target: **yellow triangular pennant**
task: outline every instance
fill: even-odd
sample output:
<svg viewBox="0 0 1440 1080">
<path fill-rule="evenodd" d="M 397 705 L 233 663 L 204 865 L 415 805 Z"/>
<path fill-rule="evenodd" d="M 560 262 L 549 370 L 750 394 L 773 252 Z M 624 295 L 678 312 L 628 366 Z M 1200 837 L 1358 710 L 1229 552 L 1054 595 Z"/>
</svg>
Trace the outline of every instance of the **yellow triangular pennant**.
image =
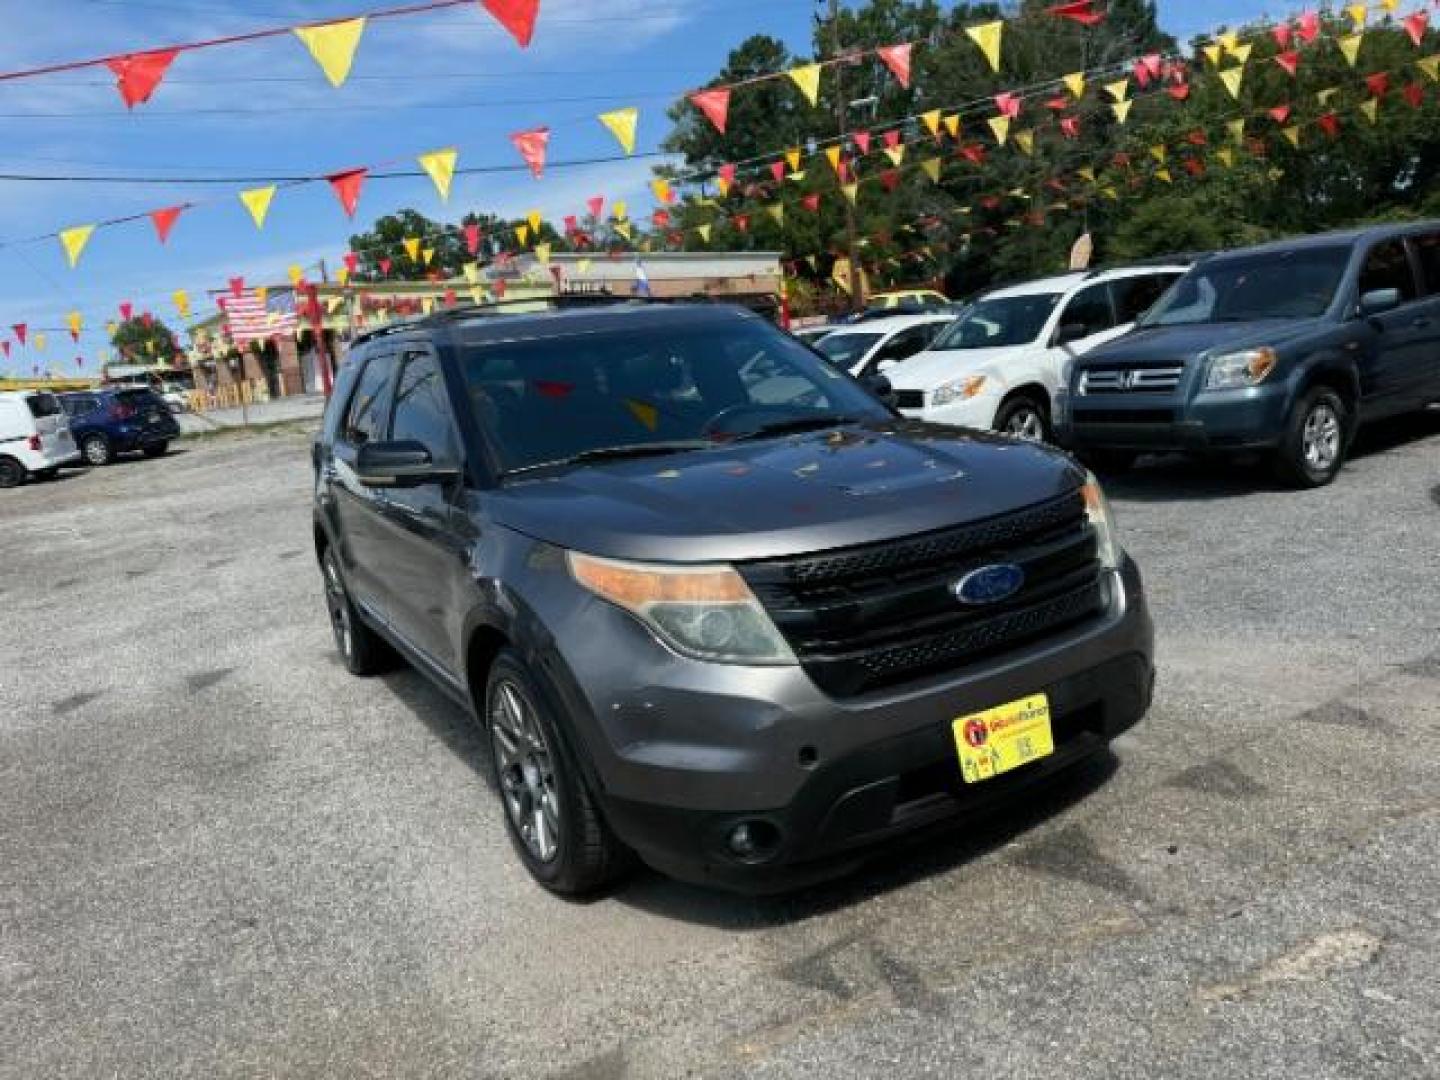
<svg viewBox="0 0 1440 1080">
<path fill-rule="evenodd" d="M 1228 168 L 1233 167 L 1234 161 L 1234 152 L 1232 148 L 1228 147 L 1223 147 L 1216 150 L 1215 155 L 1217 159 L 1221 161 L 1224 166 Z"/>
<path fill-rule="evenodd" d="M 630 107 L 603 113 L 597 118 L 616 139 L 627 156 L 634 153 L 639 115 L 638 108 Z"/>
<path fill-rule="evenodd" d="M 436 253 L 436 249 L 432 247 L 428 247 L 422 250 L 422 257 L 424 265 L 428 266 L 433 263 Z"/>
<path fill-rule="evenodd" d="M 1123 100 L 1125 101 L 1116 102 L 1111 105 L 1112 110 L 1118 123 L 1123 125 L 1127 122 L 1130 111 L 1134 104 L 1134 100 Z"/>
<path fill-rule="evenodd" d="M 1379 100 L 1375 98 L 1370 98 L 1360 103 L 1358 107 L 1361 112 L 1372 125 L 1378 123 L 1378 116 Z"/>
<path fill-rule="evenodd" d="M 1235 31 L 1228 31 L 1218 35 L 1216 40 L 1221 47 L 1225 52 L 1234 52 L 1239 43 L 1239 34 Z"/>
<path fill-rule="evenodd" d="M 298 264 L 291 264 L 287 270 L 287 275 L 292 285 L 298 287 L 304 276 L 303 268 Z"/>
<path fill-rule="evenodd" d="M 932 182 L 938 183 L 940 178 L 942 163 L 940 158 L 936 157 L 925 160 L 919 163 L 921 168 Z"/>
<path fill-rule="evenodd" d="M 1087 166 L 1082 166 L 1077 171 L 1078 175 L 1088 183 L 1095 183 L 1096 179 L 1096 174 L 1093 167 Z"/>
<path fill-rule="evenodd" d="M 464 277 L 469 284 L 474 285 L 478 283 L 480 278 L 480 270 L 478 262 L 466 262 L 462 267 L 462 273 Z"/>
<path fill-rule="evenodd" d="M 893 166 L 898 167 L 904 159 L 906 150 L 904 145 L 896 145 L 898 146 L 886 148 L 884 151 L 885 156 L 889 159 Z"/>
<path fill-rule="evenodd" d="M 788 178 L 789 180 L 798 184 L 803 182 L 806 176 L 806 170 L 799 170 L 789 174 Z"/>
<path fill-rule="evenodd" d="M 1337 44 L 1348 65 L 1353 68 L 1357 65 L 1360 50 L 1364 37 L 1364 33 L 1358 33 L 1337 39 Z"/>
<path fill-rule="evenodd" d="M 1368 8 L 1366 4 L 1357 2 L 1349 5 L 1345 8 L 1346 13 L 1356 28 L 1364 27 L 1367 21 L 1368 13 Z"/>
<path fill-rule="evenodd" d="M 920 116 L 922 123 L 934 138 L 939 136 L 942 119 L 942 111 L 938 109 L 934 109 L 925 113 Z"/>
<path fill-rule="evenodd" d="M 1155 177 L 1163 182 L 1168 184 L 1173 182 L 1172 176 L 1168 168 L 1163 167 L 1156 170 Z"/>
<path fill-rule="evenodd" d="M 841 151 L 840 146 L 831 146 L 826 148 L 825 155 L 833 170 L 838 173 L 840 167 Z"/>
<path fill-rule="evenodd" d="M 1223 50 L 1221 45 L 1217 44 L 1204 45 L 1202 51 L 1212 65 L 1218 66 L 1223 56 Z"/>
<path fill-rule="evenodd" d="M 1300 145 L 1301 135 L 1301 128 L 1297 125 L 1291 125 L 1282 129 L 1282 134 L 1293 147 L 1298 149 Z"/>
<path fill-rule="evenodd" d="M 1086 86 L 1086 80 L 1083 72 L 1077 72 L 1063 76 L 1062 81 L 1072 96 L 1077 99 L 1083 97 Z"/>
<path fill-rule="evenodd" d="M 421 253 L 421 240 L 418 238 L 404 238 L 402 241 L 402 246 L 411 262 L 416 263 L 420 263 Z"/>
<path fill-rule="evenodd" d="M 712 227 L 710 224 L 705 224 L 696 226 L 695 230 L 703 242 L 709 243 L 711 235 Z"/>
<path fill-rule="evenodd" d="M 548 266 L 551 260 L 552 246 L 550 243 L 537 243 L 534 248 L 535 254 L 541 265 Z"/>
<path fill-rule="evenodd" d="M 785 154 L 785 159 L 790 170 L 795 171 L 799 169 L 802 156 L 802 151 L 799 148 L 787 150 Z"/>
<path fill-rule="evenodd" d="M 1114 102 L 1122 102 L 1127 99 L 1129 90 L 1129 79 L 1125 78 L 1105 85 L 1105 92 L 1111 97 Z"/>
<path fill-rule="evenodd" d="M 1002 40 L 1004 25 L 1003 21 L 997 20 L 992 22 L 977 26 L 968 27 L 965 32 L 979 48 L 995 73 L 1000 70 Z"/>
<path fill-rule="evenodd" d="M 632 240 L 632 226 L 628 221 L 618 220 L 613 225 L 614 231 L 625 239 Z"/>
<path fill-rule="evenodd" d="M 77 311 L 72 311 L 67 316 L 67 325 L 72 335 L 78 335 L 81 331 L 83 323 L 81 314 Z"/>
<path fill-rule="evenodd" d="M 351 276 L 351 272 L 348 267 L 343 266 L 337 269 L 336 274 L 337 279 L 342 287 L 348 285 Z"/>
<path fill-rule="evenodd" d="M 988 124 L 996 140 L 997 144 L 1003 146 L 1008 139 L 1011 120 L 1008 116 L 1001 115 L 989 118 Z"/>
<path fill-rule="evenodd" d="M 1013 136 L 1016 145 L 1021 151 L 1027 155 L 1032 155 L 1034 150 L 1034 133 L 1033 129 L 1023 129 L 1015 132 Z"/>
<path fill-rule="evenodd" d="M 784 204 L 776 203 L 765 207 L 766 212 L 774 219 L 777 224 L 783 225 L 784 219 Z"/>
<path fill-rule="evenodd" d="M 1168 150 L 1164 144 L 1155 144 L 1150 149 L 1150 153 L 1155 160 L 1161 164 L 1165 164 L 1168 158 Z"/>
<path fill-rule="evenodd" d="M 63 230 L 58 234 L 70 268 L 75 268 L 95 229 L 95 225 L 84 225 Z"/>
<path fill-rule="evenodd" d="M 294 28 L 294 32 L 305 45 L 332 85 L 339 88 L 349 76 L 354 57 L 366 24 L 366 19 L 361 17 L 348 20 L 314 26 Z"/>
<path fill-rule="evenodd" d="M 652 192 L 657 201 L 663 204 L 667 204 L 671 201 L 672 195 L 672 191 L 670 185 L 666 179 L 662 178 L 656 178 L 651 181 Z"/>
<path fill-rule="evenodd" d="M 858 197 L 858 182 L 851 182 L 841 186 L 842 192 L 852 205 L 856 204 Z"/>
<path fill-rule="evenodd" d="M 652 433 L 658 429 L 659 411 L 656 406 L 633 398 L 625 398 L 625 405 L 638 422 Z"/>
<path fill-rule="evenodd" d="M 1232 139 L 1238 144 L 1243 144 L 1245 137 L 1245 128 L 1246 120 L 1243 118 L 1238 118 L 1227 122 L 1227 129 Z"/>
<path fill-rule="evenodd" d="M 452 147 L 419 155 L 418 160 L 422 168 L 432 180 L 442 201 L 448 201 L 458 158 L 458 151 Z"/>
<path fill-rule="evenodd" d="M 1432 81 L 1440 81 L 1440 56 L 1433 56 L 1416 60 L 1416 66 Z"/>
<path fill-rule="evenodd" d="M 812 107 L 818 104 L 819 85 L 822 68 L 820 64 L 814 63 L 792 69 L 786 73 L 800 90 Z"/>
<path fill-rule="evenodd" d="M 241 191 L 239 197 L 251 216 L 257 228 L 263 228 L 269 212 L 271 204 L 277 189 L 275 185 Z"/>
<path fill-rule="evenodd" d="M 34 335 L 33 341 L 35 349 L 40 352 L 45 352 L 47 343 L 47 335 L 42 332 Z"/>
<path fill-rule="evenodd" d="M 622 200 L 616 200 L 612 205 L 612 218 L 618 221 L 623 221 L 627 219 L 628 215 L 628 209 L 626 201 Z"/>
<path fill-rule="evenodd" d="M 527 224 L 516 225 L 515 232 L 518 243 L 523 247 L 528 245 L 531 230 Z"/>
<path fill-rule="evenodd" d="M 534 209 L 527 213 L 526 220 L 531 230 L 536 234 L 537 239 L 543 224 L 543 216 L 540 210 Z"/>
<path fill-rule="evenodd" d="M 1253 48 L 1253 43 L 1248 42 L 1234 46 L 1229 50 L 1231 54 L 1242 66 L 1246 64 L 1251 55 Z"/>
<path fill-rule="evenodd" d="M 959 139 L 961 130 L 961 117 L 957 114 L 950 114 L 943 117 L 943 125 L 953 139 Z"/>
<path fill-rule="evenodd" d="M 1244 67 L 1235 67 L 1219 72 L 1220 79 L 1232 97 L 1238 100 L 1245 71 Z"/>
<path fill-rule="evenodd" d="M 254 295 L 258 303 L 263 307 L 267 304 L 269 288 L 265 286 L 259 286 L 254 289 Z"/>
<path fill-rule="evenodd" d="M 1334 98 L 1338 95 L 1339 91 L 1338 87 L 1333 87 L 1317 92 L 1316 97 L 1317 102 L 1322 106 L 1328 106 Z"/>
</svg>

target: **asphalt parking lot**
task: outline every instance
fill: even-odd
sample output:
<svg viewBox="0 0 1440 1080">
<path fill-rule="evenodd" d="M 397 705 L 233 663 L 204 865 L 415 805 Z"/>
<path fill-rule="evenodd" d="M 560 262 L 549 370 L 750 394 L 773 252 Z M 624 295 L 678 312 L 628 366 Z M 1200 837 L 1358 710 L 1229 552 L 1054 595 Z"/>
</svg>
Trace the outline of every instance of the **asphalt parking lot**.
<svg viewBox="0 0 1440 1080">
<path fill-rule="evenodd" d="M 678 1076 L 1411 1078 L 1440 1075 L 1440 411 L 1371 435 L 1333 488 L 1304 494 L 1277 490 L 1259 469 L 1169 460 L 1149 463 L 1111 487 L 1126 544 L 1144 568 L 1159 633 L 1160 682 L 1154 711 L 1114 752 L 1037 801 L 808 893 L 764 900 L 706 892 L 642 873 L 614 895 L 584 906 L 561 903 L 533 886 L 508 849 L 483 747 L 466 718 L 411 672 L 358 682 L 335 661 L 310 543 L 306 438 L 276 433 L 183 444 L 172 457 L 78 472 L 0 495 L 0 1077 L 383 1076 L 666 1078 Z"/>
</svg>

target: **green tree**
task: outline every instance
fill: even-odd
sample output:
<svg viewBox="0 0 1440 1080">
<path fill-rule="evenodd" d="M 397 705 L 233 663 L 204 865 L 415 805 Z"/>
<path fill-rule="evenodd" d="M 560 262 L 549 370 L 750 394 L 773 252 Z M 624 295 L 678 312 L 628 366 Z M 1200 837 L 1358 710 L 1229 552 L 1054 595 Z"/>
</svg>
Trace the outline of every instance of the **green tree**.
<svg viewBox="0 0 1440 1080">
<path fill-rule="evenodd" d="M 395 280 L 417 280 L 434 271 L 448 277 L 459 276 L 465 264 L 476 259 L 467 249 L 465 226 L 478 225 L 483 237 L 491 237 L 506 226 L 493 214 L 472 212 L 466 214 L 458 224 L 440 223 L 413 209 L 404 209 L 379 218 L 368 231 L 350 237 L 350 248 L 358 257 L 359 277 L 369 280 L 380 280 L 388 276 L 381 272 L 381 261 L 390 260 L 389 278 Z M 433 262 L 412 261 L 404 246 L 407 239 L 419 239 L 421 250 L 434 249 Z"/>
<path fill-rule="evenodd" d="M 141 315 L 119 322 L 110 338 L 120 363 L 150 365 L 162 362 L 171 363 L 180 351 L 175 335 L 171 329 L 158 319 L 148 315 Z"/>
</svg>

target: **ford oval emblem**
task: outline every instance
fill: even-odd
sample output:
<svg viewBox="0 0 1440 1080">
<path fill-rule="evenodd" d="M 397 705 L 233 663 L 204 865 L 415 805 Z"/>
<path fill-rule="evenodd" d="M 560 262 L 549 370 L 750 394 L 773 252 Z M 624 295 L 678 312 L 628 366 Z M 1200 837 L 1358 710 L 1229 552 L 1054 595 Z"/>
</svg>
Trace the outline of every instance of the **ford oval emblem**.
<svg viewBox="0 0 1440 1080">
<path fill-rule="evenodd" d="M 1022 568 L 1013 564 L 994 564 L 972 570 L 953 584 L 953 593 L 959 602 L 971 605 L 983 605 L 999 603 L 1011 597 L 1021 590 L 1025 582 L 1025 574 Z"/>
</svg>

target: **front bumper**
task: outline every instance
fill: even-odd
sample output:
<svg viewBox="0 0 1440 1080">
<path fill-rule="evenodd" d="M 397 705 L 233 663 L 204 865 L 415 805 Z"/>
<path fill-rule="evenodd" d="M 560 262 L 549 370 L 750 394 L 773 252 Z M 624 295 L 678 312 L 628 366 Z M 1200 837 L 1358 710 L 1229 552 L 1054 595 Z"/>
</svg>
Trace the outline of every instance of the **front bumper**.
<svg viewBox="0 0 1440 1080">
<path fill-rule="evenodd" d="M 618 688 L 615 658 L 637 643 L 608 638 L 608 671 L 577 671 L 570 688 L 593 687 L 582 714 L 567 706 L 585 733 L 601 805 L 613 831 L 648 863 L 673 877 L 747 891 L 784 889 L 841 872 L 867 849 L 897 835 L 971 814 L 1099 750 L 1144 716 L 1153 687 L 1153 632 L 1136 568 L 1127 559 L 1123 572 L 1113 575 L 1110 608 L 1089 622 L 1006 655 L 912 684 L 839 700 L 822 695 L 799 668 L 751 669 L 695 664 L 673 657 L 659 670 L 638 663 L 625 689 Z M 1042 691 L 1050 696 L 1056 744 L 1055 755 L 980 785 L 963 784 L 951 729 L 953 719 Z M 726 846 L 730 831 L 741 821 L 760 821 L 779 839 L 763 859 L 740 860 Z M 614 688 L 596 697 L 592 678 Z"/>
<path fill-rule="evenodd" d="M 918 409 L 900 409 L 901 413 L 908 418 L 939 424 L 989 431 L 993 426 L 1000 400 L 1000 395 L 983 392 L 977 396 L 966 399 L 957 399 L 937 408 L 929 405 Z"/>
<path fill-rule="evenodd" d="M 1289 388 L 1280 383 L 1238 390 L 1205 392 L 1187 400 L 1155 395 L 1123 394 L 1071 396 L 1056 423 L 1056 439 L 1070 450 L 1115 449 L 1152 452 L 1183 451 L 1193 452 L 1273 449 L 1282 440 L 1289 407 Z"/>
</svg>

